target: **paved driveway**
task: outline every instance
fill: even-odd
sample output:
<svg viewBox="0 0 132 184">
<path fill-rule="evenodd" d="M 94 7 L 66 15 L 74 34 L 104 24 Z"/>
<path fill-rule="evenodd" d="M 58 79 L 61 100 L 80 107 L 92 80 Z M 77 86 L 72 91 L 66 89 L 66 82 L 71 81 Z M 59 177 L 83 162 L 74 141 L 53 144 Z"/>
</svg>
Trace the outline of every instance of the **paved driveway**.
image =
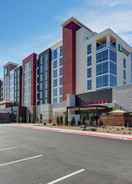
<svg viewBox="0 0 132 184">
<path fill-rule="evenodd" d="M 91 137 L 53 132 L 46 130 L 36 130 L 29 128 L 24 128 L 14 127 L 11 125 L 0 125 L 0 184 L 52 184 L 56 183 L 61 184 L 125 184 L 132 184 L 132 141 L 122 141 Z"/>
</svg>

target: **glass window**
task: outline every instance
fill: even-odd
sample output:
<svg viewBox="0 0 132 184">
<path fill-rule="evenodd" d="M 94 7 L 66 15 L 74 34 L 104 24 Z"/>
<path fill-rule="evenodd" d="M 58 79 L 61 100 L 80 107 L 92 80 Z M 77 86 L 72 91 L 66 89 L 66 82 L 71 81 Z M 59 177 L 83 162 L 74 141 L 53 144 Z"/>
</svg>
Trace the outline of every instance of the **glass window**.
<svg viewBox="0 0 132 184">
<path fill-rule="evenodd" d="M 90 66 L 92 63 L 92 56 L 88 56 L 87 59 L 87 66 Z"/>
<path fill-rule="evenodd" d="M 89 68 L 87 70 L 87 76 L 88 78 L 92 77 L 92 70 L 93 69 Z"/>
<path fill-rule="evenodd" d="M 103 75 L 102 78 L 102 85 L 103 87 L 108 86 L 108 75 Z"/>
<path fill-rule="evenodd" d="M 124 57 L 123 62 L 123 67 L 126 68 L 126 59 Z"/>
<path fill-rule="evenodd" d="M 102 64 L 98 64 L 97 66 L 96 64 L 96 76 L 103 74 L 102 73 Z"/>
<path fill-rule="evenodd" d="M 92 52 L 92 45 L 90 43 L 87 47 L 87 54 L 91 54 Z"/>
<path fill-rule="evenodd" d="M 60 97 L 59 101 L 61 102 L 59 103 L 63 102 L 63 97 Z"/>
<path fill-rule="evenodd" d="M 116 64 L 111 62 L 110 63 L 110 73 L 114 74 L 118 73 L 117 72 Z"/>
<path fill-rule="evenodd" d="M 53 81 L 53 87 L 57 87 L 57 79 L 56 79 L 54 80 Z"/>
<path fill-rule="evenodd" d="M 56 78 L 57 76 L 57 70 L 53 70 L 53 77 Z"/>
<path fill-rule="evenodd" d="M 57 57 L 57 49 L 54 49 L 52 53 L 52 59 L 56 59 Z"/>
<path fill-rule="evenodd" d="M 60 47 L 60 56 L 63 56 L 63 47 Z"/>
<path fill-rule="evenodd" d="M 106 63 L 97 64 L 96 69 L 96 74 L 97 76 L 103 74 L 108 73 L 108 62 L 104 62 Z"/>
<path fill-rule="evenodd" d="M 60 78 L 59 81 L 59 85 L 63 85 L 63 78 Z"/>
<path fill-rule="evenodd" d="M 63 95 L 63 88 L 61 88 L 63 87 L 59 88 L 59 94 L 62 95 Z"/>
<path fill-rule="evenodd" d="M 92 81 L 91 80 L 87 80 L 87 90 L 91 90 L 92 88 Z"/>
<path fill-rule="evenodd" d="M 61 67 L 63 64 L 63 58 L 60 58 L 60 59 L 59 63 Z"/>
<path fill-rule="evenodd" d="M 54 88 L 53 91 L 53 96 L 57 96 L 57 88 Z"/>
<path fill-rule="evenodd" d="M 116 76 L 110 75 L 110 86 L 113 87 L 117 85 L 117 80 Z"/>
<path fill-rule="evenodd" d="M 53 98 L 53 103 L 57 103 L 57 98 Z"/>
<path fill-rule="evenodd" d="M 103 75 L 96 78 L 96 87 L 99 88 L 108 86 L 108 75 Z"/>
<path fill-rule="evenodd" d="M 123 70 L 123 79 L 126 80 L 126 70 Z"/>
<path fill-rule="evenodd" d="M 117 58 L 117 55 L 115 51 L 111 50 L 110 51 L 110 60 L 116 62 Z"/>
<path fill-rule="evenodd" d="M 104 74 L 108 72 L 108 62 L 104 62 L 106 63 L 102 63 L 102 74 Z"/>
<path fill-rule="evenodd" d="M 96 55 L 96 63 L 102 62 L 103 61 L 108 60 L 108 49 L 106 50 L 101 52 L 97 54 Z"/>
<path fill-rule="evenodd" d="M 56 59 L 53 63 L 53 68 L 56 68 L 57 66 L 57 61 Z"/>
<path fill-rule="evenodd" d="M 59 75 L 63 75 L 63 68 L 62 66 L 59 70 Z"/>
</svg>

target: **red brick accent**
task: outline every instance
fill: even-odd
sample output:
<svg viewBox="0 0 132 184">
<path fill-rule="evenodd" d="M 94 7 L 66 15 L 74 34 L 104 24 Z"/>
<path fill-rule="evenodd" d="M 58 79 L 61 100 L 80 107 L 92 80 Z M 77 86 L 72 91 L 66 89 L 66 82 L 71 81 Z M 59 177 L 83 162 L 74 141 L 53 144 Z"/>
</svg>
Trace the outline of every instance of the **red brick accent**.
<svg viewBox="0 0 132 184">
<path fill-rule="evenodd" d="M 64 96 L 64 100 L 66 100 L 66 95 L 69 94 L 75 94 L 76 82 L 76 31 L 81 28 L 76 24 L 73 22 L 71 22 L 69 23 L 63 27 L 63 43 L 64 61 Z"/>
</svg>

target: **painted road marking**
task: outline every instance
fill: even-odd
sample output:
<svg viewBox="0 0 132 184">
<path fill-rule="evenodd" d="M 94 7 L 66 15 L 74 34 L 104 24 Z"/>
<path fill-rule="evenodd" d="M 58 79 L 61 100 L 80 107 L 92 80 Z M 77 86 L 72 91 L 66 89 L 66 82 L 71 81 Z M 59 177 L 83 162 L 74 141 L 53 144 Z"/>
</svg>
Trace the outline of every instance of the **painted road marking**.
<svg viewBox="0 0 132 184">
<path fill-rule="evenodd" d="M 11 147 L 0 148 L 0 152 L 5 151 L 12 150 L 18 148 L 15 146 Z"/>
<path fill-rule="evenodd" d="M 22 162 L 35 159 L 42 157 L 44 156 L 41 154 L 40 155 L 36 155 L 34 156 L 21 159 L 13 161 L 2 163 L 1 162 L 0 167 L 8 166 L 11 165 Z"/>
<path fill-rule="evenodd" d="M 81 169 L 79 170 L 74 172 L 70 174 L 57 179 L 46 184 L 55 184 L 66 179 L 78 174 L 83 172 L 87 169 Z"/>
</svg>

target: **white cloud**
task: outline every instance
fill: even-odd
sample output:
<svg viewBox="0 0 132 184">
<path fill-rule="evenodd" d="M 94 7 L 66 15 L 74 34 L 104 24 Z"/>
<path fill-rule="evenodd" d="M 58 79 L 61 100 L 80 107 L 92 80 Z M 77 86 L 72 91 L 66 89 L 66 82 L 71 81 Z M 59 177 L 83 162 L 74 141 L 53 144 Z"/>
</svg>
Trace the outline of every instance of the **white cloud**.
<svg viewBox="0 0 132 184">
<path fill-rule="evenodd" d="M 132 0 L 94 0 L 90 1 L 86 0 L 82 0 L 84 1 L 81 1 L 80 6 L 69 10 L 65 16 L 63 17 L 59 17 L 59 20 L 63 22 L 63 21 L 72 16 L 76 17 L 77 18 L 94 31 L 99 32 L 100 32 L 107 28 L 111 28 L 117 33 L 125 39 L 128 43 L 132 45 L 132 36 L 129 34 L 126 33 L 132 31 L 132 20 L 131 22 L 132 16 Z"/>
</svg>

